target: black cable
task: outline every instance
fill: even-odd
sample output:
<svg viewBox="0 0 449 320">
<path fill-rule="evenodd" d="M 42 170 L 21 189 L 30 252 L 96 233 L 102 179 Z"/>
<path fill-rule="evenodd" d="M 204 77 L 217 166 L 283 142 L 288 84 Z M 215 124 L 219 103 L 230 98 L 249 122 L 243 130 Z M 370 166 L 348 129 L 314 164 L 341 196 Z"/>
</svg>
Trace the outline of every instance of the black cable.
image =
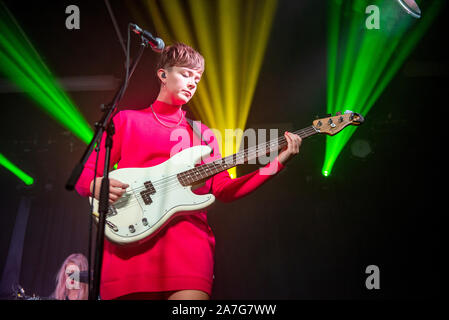
<svg viewBox="0 0 449 320">
<path fill-rule="evenodd" d="M 92 233 L 93 227 L 92 229 L 93 222 L 92 224 L 93 218 L 93 202 L 95 197 L 96 179 L 96 172 L 97 172 L 99 156 L 100 144 L 97 144 L 95 151 L 97 152 L 94 170 L 93 187 L 92 192 L 92 196 L 90 204 L 89 226 L 88 249 L 88 271 L 89 269 L 88 276 L 88 292 L 89 296 L 90 296 L 92 292 L 91 271 L 91 267 L 92 245 Z"/>
<path fill-rule="evenodd" d="M 96 158 L 94 170 L 94 178 L 93 183 L 92 196 L 90 206 L 91 208 L 89 220 L 89 234 L 88 257 L 88 268 L 89 272 L 88 275 L 88 279 L 89 295 L 93 294 L 92 293 L 92 286 L 90 268 L 91 264 L 92 246 L 92 220 L 94 219 L 93 214 L 93 202 L 95 197 L 96 179 L 96 175 L 98 164 L 100 149 L 102 138 L 97 145 L 95 149 L 97 153 Z M 117 106 L 116 110 L 112 116 L 110 122 L 113 118 L 119 111 L 118 102 L 122 99 L 128 85 L 129 71 L 130 49 L 130 39 L 131 23 L 128 26 L 127 53 L 126 51 L 126 72 L 125 83 L 118 99 Z"/>
</svg>

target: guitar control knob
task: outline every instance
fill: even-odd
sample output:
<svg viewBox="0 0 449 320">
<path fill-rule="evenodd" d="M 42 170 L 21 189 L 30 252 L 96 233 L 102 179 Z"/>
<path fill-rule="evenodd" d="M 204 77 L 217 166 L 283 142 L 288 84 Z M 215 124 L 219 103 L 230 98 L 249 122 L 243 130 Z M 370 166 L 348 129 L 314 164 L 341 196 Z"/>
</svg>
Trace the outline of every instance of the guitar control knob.
<svg viewBox="0 0 449 320">
<path fill-rule="evenodd" d="M 135 227 L 133 225 L 129 225 L 129 231 L 132 233 L 136 232 L 135 231 Z"/>
<path fill-rule="evenodd" d="M 149 225 L 148 224 L 147 218 L 143 218 L 142 220 L 142 224 L 145 226 Z"/>
</svg>

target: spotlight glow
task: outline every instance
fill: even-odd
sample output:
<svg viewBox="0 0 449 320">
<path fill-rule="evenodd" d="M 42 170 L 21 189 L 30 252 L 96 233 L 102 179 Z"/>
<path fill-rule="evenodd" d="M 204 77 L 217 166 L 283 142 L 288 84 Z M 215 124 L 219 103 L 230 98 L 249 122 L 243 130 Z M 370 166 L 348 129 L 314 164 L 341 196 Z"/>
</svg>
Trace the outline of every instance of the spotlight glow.
<svg viewBox="0 0 449 320">
<path fill-rule="evenodd" d="M 148 10 L 149 18 L 154 22 L 158 36 L 167 39 L 168 44 L 177 41 L 185 43 L 195 48 L 204 56 L 206 63 L 206 68 L 197 93 L 190 103 L 190 107 L 197 118 L 204 122 L 211 128 L 216 129 L 221 132 L 220 150 L 223 157 L 230 155 L 238 151 L 242 135 L 225 141 L 225 130 L 229 129 L 239 133 L 244 131 L 265 52 L 270 31 L 277 5 L 277 0 L 220 0 L 216 1 L 204 0 L 192 0 L 184 1 L 176 0 L 166 1 L 146 0 L 145 4 Z M 143 19 L 140 23 L 145 24 L 145 19 L 130 1 L 131 11 L 136 13 L 136 19 Z M 232 177 L 236 177 L 236 167 L 228 170 Z"/>
<path fill-rule="evenodd" d="M 0 71 L 5 74 L 8 79 L 23 90 L 36 104 L 76 136 L 86 143 L 89 143 L 94 133 L 75 105 L 61 87 L 28 38 L 16 20 L 3 3 L 1 1 L 0 6 Z"/>
<path fill-rule="evenodd" d="M 380 29 L 367 29 L 365 22 L 368 16 L 365 10 L 368 2 L 360 0 L 343 1 L 337 0 L 329 0 L 328 40 L 327 72 L 327 113 L 334 113 L 338 111 L 348 109 L 366 116 L 387 85 L 392 79 L 433 21 L 443 5 L 443 1 L 433 0 L 429 5 L 421 20 L 417 20 L 408 15 L 396 1 L 380 0 L 375 2 L 379 9 Z M 335 137 L 327 137 L 325 156 L 322 172 L 329 175 L 338 156 L 356 129 L 356 127 L 350 127 Z"/>
<path fill-rule="evenodd" d="M 16 166 L 2 154 L 0 152 L 0 165 L 4 167 L 8 170 L 15 175 L 27 185 L 31 185 L 34 183 L 34 179 Z"/>
</svg>

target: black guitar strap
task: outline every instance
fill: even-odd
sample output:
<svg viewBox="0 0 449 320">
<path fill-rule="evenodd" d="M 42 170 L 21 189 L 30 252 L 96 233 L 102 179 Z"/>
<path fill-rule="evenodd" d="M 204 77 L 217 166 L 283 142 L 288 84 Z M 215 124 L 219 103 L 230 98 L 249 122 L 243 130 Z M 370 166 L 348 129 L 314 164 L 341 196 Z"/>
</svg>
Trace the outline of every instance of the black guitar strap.
<svg viewBox="0 0 449 320">
<path fill-rule="evenodd" d="M 213 152 L 213 147 L 206 141 L 204 139 L 202 135 L 202 133 L 201 128 L 198 128 L 195 124 L 195 123 L 192 119 L 186 118 L 186 120 L 192 128 L 193 132 L 199 137 L 200 137 L 203 142 L 212 149 L 210 154 L 214 153 Z M 208 192 L 211 192 L 211 187 L 210 187 Z"/>
</svg>

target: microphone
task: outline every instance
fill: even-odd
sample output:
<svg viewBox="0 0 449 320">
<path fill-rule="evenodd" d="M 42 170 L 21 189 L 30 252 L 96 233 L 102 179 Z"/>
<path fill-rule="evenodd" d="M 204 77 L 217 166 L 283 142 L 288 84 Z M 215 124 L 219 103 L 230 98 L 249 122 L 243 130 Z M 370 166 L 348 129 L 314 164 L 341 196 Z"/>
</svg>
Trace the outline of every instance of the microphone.
<svg viewBox="0 0 449 320">
<path fill-rule="evenodd" d="M 130 23 L 130 25 L 132 29 L 132 31 L 139 35 L 141 35 L 147 39 L 151 46 L 152 50 L 159 53 L 164 49 L 165 45 L 164 41 L 161 38 L 155 37 L 149 32 L 132 23 Z"/>
</svg>

